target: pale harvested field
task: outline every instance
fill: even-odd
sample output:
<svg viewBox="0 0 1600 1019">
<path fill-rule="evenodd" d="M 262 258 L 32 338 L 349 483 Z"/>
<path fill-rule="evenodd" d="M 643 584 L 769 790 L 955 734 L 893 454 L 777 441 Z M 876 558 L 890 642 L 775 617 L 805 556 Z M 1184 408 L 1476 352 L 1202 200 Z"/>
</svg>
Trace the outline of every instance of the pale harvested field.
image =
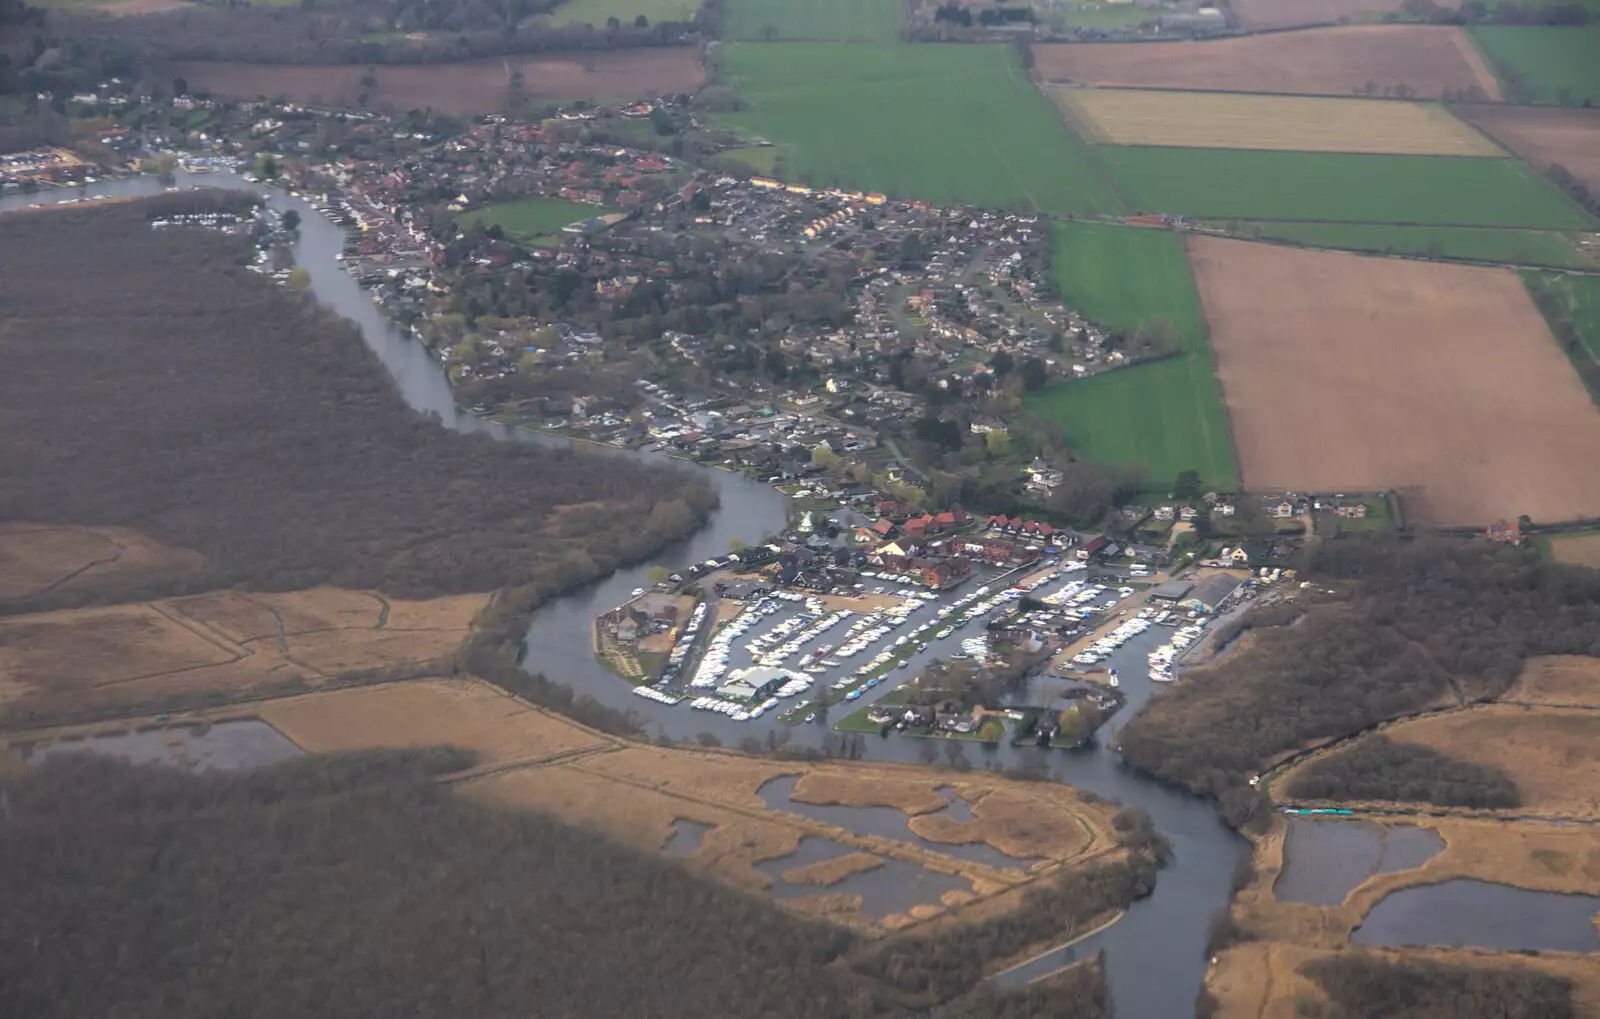
<svg viewBox="0 0 1600 1019">
<path fill-rule="evenodd" d="M 1381 89 L 1402 83 L 1416 90 L 1416 98 L 1439 99 L 1446 89 L 1454 91 L 1476 86 L 1486 99 L 1497 101 L 1502 97 L 1495 77 L 1460 29 L 1442 26 L 1394 25 L 1340 27 L 1197 42 L 1050 44 L 1033 46 L 1036 75 L 1047 81 L 1121 87 L 1313 94 L 1348 96 L 1371 80 Z"/>
<path fill-rule="evenodd" d="M 481 114 L 505 109 L 510 75 L 520 70 L 525 78 L 527 94 L 536 100 L 619 99 L 696 90 L 705 78 L 694 47 L 600 51 L 581 55 L 515 56 L 445 64 L 378 66 L 368 105 L 377 109 L 387 106 L 400 110 L 431 108 L 453 114 Z M 365 89 L 359 80 L 368 72 L 364 65 L 334 66 L 259 65 L 227 62 L 193 61 L 168 65 L 169 74 L 184 76 L 192 88 L 206 89 L 220 96 L 252 99 L 258 96 L 287 95 L 291 101 L 353 107 Z"/>
<path fill-rule="evenodd" d="M 1579 467 L 1600 461 L 1600 415 L 1514 273 L 1509 271 L 1301 250 L 1209 237 L 1192 237 L 1188 249 L 1208 321 L 1245 487 L 1264 490 L 1353 491 L 1402 490 L 1410 518 L 1435 524 L 1481 524 L 1526 514 L 1552 521 L 1600 515 L 1600 472 Z"/>
<path fill-rule="evenodd" d="M 1056 86 L 1048 90 L 1058 105 L 1089 138 L 1108 144 L 1300 151 L 1496 157 L 1505 154 L 1482 134 L 1458 120 L 1440 105 L 1379 100 L 1083 88 Z"/>
<path fill-rule="evenodd" d="M 1504 697 L 1504 701 L 1535 704 L 1600 707 L 1600 658 L 1584 656 L 1543 656 L 1530 658 L 1516 684 Z"/>
<path fill-rule="evenodd" d="M 1541 107 L 1514 107 L 1474 104 L 1452 108 L 1461 116 L 1487 133 L 1541 170 L 1553 163 L 1560 164 L 1594 191 L 1600 192 L 1600 109 Z"/>
<path fill-rule="evenodd" d="M 175 698 L 208 697 L 213 703 L 259 695 L 294 684 L 313 686 L 334 677 L 380 669 L 426 668 L 452 655 L 469 633 L 469 624 L 488 596 L 445 597 L 434 602 L 394 602 L 385 616 L 383 599 L 371 593 L 317 589 L 268 596 L 229 591 L 164 601 L 0 618 L 0 717 L 16 722 L 167 705 Z"/>
<path fill-rule="evenodd" d="M 1550 539 L 1552 553 L 1557 562 L 1600 568 L 1600 532 L 1567 537 L 1559 536 Z"/>
<path fill-rule="evenodd" d="M 1509 811 L 1518 815 L 1600 819 L 1600 712 L 1551 708 L 1532 709 L 1507 705 L 1483 707 L 1404 722 L 1385 730 L 1391 739 L 1426 745 L 1454 758 L 1497 768 L 1511 778 L 1521 793 L 1522 805 Z"/>
<path fill-rule="evenodd" d="M 305 750 L 319 753 L 372 748 L 405 748 L 450 745 L 476 752 L 479 766 L 534 760 L 585 749 L 598 749 L 614 745 L 608 738 L 511 696 L 489 684 L 473 678 L 420 680 L 322 692 L 267 702 L 256 714 Z"/>
<path fill-rule="evenodd" d="M 126 528 L 12 523 L 0 524 L 0 601 L 60 590 L 69 590 L 109 580 L 136 580 L 143 576 L 175 575 L 193 572 L 205 565 L 202 555 L 186 550 L 168 546 Z"/>
</svg>

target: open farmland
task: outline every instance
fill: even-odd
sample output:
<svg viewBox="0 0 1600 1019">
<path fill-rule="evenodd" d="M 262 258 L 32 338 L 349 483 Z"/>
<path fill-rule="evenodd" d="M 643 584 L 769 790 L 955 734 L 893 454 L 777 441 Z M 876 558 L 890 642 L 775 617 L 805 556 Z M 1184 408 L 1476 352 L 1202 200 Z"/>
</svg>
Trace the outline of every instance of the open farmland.
<svg viewBox="0 0 1600 1019">
<path fill-rule="evenodd" d="M 940 46 L 773 44 L 744 43 L 726 46 L 726 79 L 749 104 L 749 109 L 717 118 L 719 124 L 780 145 L 785 176 L 821 186 L 839 184 L 945 204 L 971 203 L 1000 208 L 1066 213 L 1114 213 L 1121 210 L 1115 191 L 1097 171 L 1085 145 L 1064 129 L 1049 101 L 1033 88 L 1010 47 Z"/>
<path fill-rule="evenodd" d="M 1479 26 L 1472 29 L 1473 37 L 1488 57 L 1508 101 L 1567 105 L 1600 104 L 1600 27 L 1539 27 Z"/>
<path fill-rule="evenodd" d="M 724 38 L 737 41 L 770 41 L 777 40 L 851 42 L 892 42 L 897 39 L 902 20 L 900 0 L 806 0 L 802 4 L 789 0 L 725 0 L 723 7 Z"/>
<path fill-rule="evenodd" d="M 366 90 L 359 81 L 368 71 L 365 66 L 293 66 L 204 61 L 182 62 L 170 65 L 171 73 L 185 78 L 192 88 L 207 90 L 219 96 L 253 99 L 260 95 L 285 95 L 295 102 L 320 102 L 353 107 L 360 93 L 371 92 L 367 106 L 403 110 L 429 107 L 449 113 L 467 115 L 499 111 L 505 107 L 511 73 L 522 71 L 527 95 L 536 100 L 631 98 L 667 92 L 691 92 L 705 80 L 696 51 L 688 47 L 604 51 L 581 55 L 515 56 L 444 64 L 379 66 L 374 72 L 377 87 Z"/>
<path fill-rule="evenodd" d="M 1102 147 L 1096 155 L 1139 212 L 1178 213 L 1199 217 L 1571 229 L 1593 225 L 1590 216 L 1526 165 L 1511 159 L 1494 159 L 1149 147 Z"/>
<path fill-rule="evenodd" d="M 1307 246 L 1334 248 L 1378 254 L 1406 254 L 1433 258 L 1581 268 L 1595 268 L 1595 262 L 1576 248 L 1566 234 L 1558 231 L 1454 227 L 1429 227 L 1292 222 L 1221 223 L 1220 227 L 1240 237 L 1274 239 Z"/>
<path fill-rule="evenodd" d="M 1600 708 L 1600 657 L 1573 655 L 1535 656 L 1527 660 L 1516 684 L 1501 700 L 1509 703 Z M 1594 561 L 1583 565 L 1600 565 L 1600 534 L 1587 536 L 1593 543 Z M 1585 540 L 1575 535 L 1571 540 Z"/>
<path fill-rule="evenodd" d="M 1242 27 L 1255 30 L 1261 29 L 1336 23 L 1343 19 L 1359 20 L 1364 16 L 1374 16 L 1401 9 L 1400 0 L 1231 0 L 1230 7 Z"/>
<path fill-rule="evenodd" d="M 1523 273 L 1524 283 L 1534 292 L 1543 291 L 1552 294 L 1559 303 L 1564 313 L 1560 318 L 1570 320 L 1581 348 L 1573 351 L 1575 356 L 1581 356 L 1586 352 L 1590 359 L 1600 363 L 1600 277 L 1586 276 L 1530 270 Z"/>
<path fill-rule="evenodd" d="M 1362 99 L 1321 99 L 1308 97 L 1054 87 L 1049 93 L 1088 139 L 1110 144 L 1327 152 L 1380 153 L 1411 155 L 1502 156 L 1503 152 L 1492 142 L 1454 117 L 1441 105 Z"/>
<path fill-rule="evenodd" d="M 1027 408 L 1062 425 L 1080 456 L 1105 464 L 1142 463 L 1152 486 L 1167 486 L 1182 470 L 1198 470 L 1207 485 L 1228 489 L 1236 483 L 1237 473 L 1206 337 L 1206 328 L 1180 239 L 1169 232 L 1101 224 L 1057 223 L 1052 228 L 1052 274 L 1066 302 L 1100 325 L 1131 330 L 1164 319 L 1182 351 L 1177 357 L 1059 384 L 1027 396 Z"/>
<path fill-rule="evenodd" d="M 1501 99 L 1497 81 L 1462 30 L 1446 26 L 1396 26 L 1341 27 L 1203 41 L 1140 43 L 1045 44 L 1033 47 L 1036 74 L 1045 81 L 1142 88 L 1317 94 L 1348 96 L 1373 82 L 1377 96 L 1401 83 L 1415 90 L 1419 98 L 1435 98 L 1475 88 L 1483 99 Z"/>
<path fill-rule="evenodd" d="M 1600 568 L 1600 531 L 1554 536 L 1547 539 L 1551 556 L 1555 561 Z M 1597 693 L 1600 693 L 1600 684 L 1597 684 Z"/>
<path fill-rule="evenodd" d="M 633 24 L 641 14 L 653 25 L 664 21 L 692 22 L 700 6 L 693 0 L 565 0 L 549 12 L 548 19 L 552 25 L 589 24 L 600 29 L 605 29 L 609 18 L 614 17 L 625 24 Z"/>
<path fill-rule="evenodd" d="M 1541 170 L 1558 163 L 1596 193 L 1600 193 L 1600 109 L 1515 107 L 1481 104 L 1454 106 L 1456 113 Z"/>
<path fill-rule="evenodd" d="M 1600 515 L 1600 473 L 1576 468 L 1600 458 L 1600 416 L 1513 272 L 1394 260 L 1195 237 L 1190 249 L 1233 428 L 1244 483 L 1251 488 L 1309 491 L 1372 491 L 1395 487 L 1405 492 L 1409 517 L 1440 524 L 1479 524 L 1524 514 L 1551 521 Z"/>
</svg>

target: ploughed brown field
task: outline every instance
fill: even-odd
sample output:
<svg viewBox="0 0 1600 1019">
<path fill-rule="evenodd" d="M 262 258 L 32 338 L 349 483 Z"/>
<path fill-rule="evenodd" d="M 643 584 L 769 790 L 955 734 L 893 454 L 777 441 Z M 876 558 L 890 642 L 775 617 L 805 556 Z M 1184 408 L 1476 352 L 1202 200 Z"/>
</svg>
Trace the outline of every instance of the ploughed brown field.
<svg viewBox="0 0 1600 1019">
<path fill-rule="evenodd" d="M 1050 44 L 1033 47 L 1036 73 L 1045 80 L 1107 86 L 1200 90 L 1347 95 L 1373 81 L 1381 97 L 1383 88 L 1403 84 L 1416 90 L 1416 99 L 1437 99 L 1448 89 L 1453 92 L 1476 86 L 1485 99 L 1500 100 L 1499 83 L 1460 29 L 1442 26 L 1393 25 L 1340 27 L 1197 42 Z"/>
<path fill-rule="evenodd" d="M 1526 515 L 1553 521 L 1600 515 L 1600 473 L 1588 468 L 1600 460 L 1600 414 L 1512 271 L 1289 249 L 1220 238 L 1191 238 L 1191 260 L 1210 328 L 1244 482 L 1249 489 L 1315 491 L 1402 490 L 1409 517 L 1436 524 L 1479 524 Z"/>
<path fill-rule="evenodd" d="M 360 80 L 369 70 L 363 66 L 283 66 L 204 61 L 181 62 L 170 65 L 172 74 L 184 77 L 191 87 L 224 96 L 244 98 L 287 95 L 291 101 L 354 106 L 360 93 L 370 91 L 368 106 L 375 108 L 418 109 L 430 107 L 453 114 L 478 114 L 505 109 L 510 75 L 519 70 L 524 74 L 526 94 L 535 99 L 556 100 L 622 98 L 695 90 L 705 79 L 694 48 L 651 48 L 576 55 L 493 58 L 448 64 L 379 66 L 374 72 L 377 87 L 365 90 Z"/>
<path fill-rule="evenodd" d="M 1453 108 L 1458 115 L 1493 137 L 1541 170 L 1553 163 L 1560 164 L 1594 190 L 1600 190 L 1600 109 L 1540 107 L 1512 107 L 1476 104 L 1465 104 Z"/>
</svg>

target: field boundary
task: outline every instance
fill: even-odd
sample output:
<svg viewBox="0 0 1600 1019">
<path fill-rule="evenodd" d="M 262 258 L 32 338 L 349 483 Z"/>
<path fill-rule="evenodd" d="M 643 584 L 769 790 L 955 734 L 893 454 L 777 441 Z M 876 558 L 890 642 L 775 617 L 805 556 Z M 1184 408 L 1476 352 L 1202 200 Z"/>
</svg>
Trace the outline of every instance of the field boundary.
<svg viewBox="0 0 1600 1019">
<path fill-rule="evenodd" d="M 1190 352 L 1190 357 L 1203 353 L 1221 402 L 1225 433 L 1224 437 L 1231 455 L 1234 470 L 1232 481 L 1233 490 L 1243 491 L 1242 471 L 1239 461 L 1239 447 L 1236 439 L 1233 416 L 1228 399 L 1228 395 L 1218 368 L 1217 357 L 1211 341 L 1212 329 L 1205 303 L 1194 268 L 1194 261 L 1188 237 L 1180 233 L 1179 239 L 1183 249 L 1185 265 L 1191 287 L 1195 295 L 1204 334 L 1201 351 Z"/>
<path fill-rule="evenodd" d="M 1474 259 L 1444 254 L 1436 256 L 1414 253 L 1391 251 L 1378 248 L 1340 247 L 1302 243 L 1287 238 L 1242 236 L 1221 231 L 1188 227 L 1180 231 L 1188 235 L 1203 236 L 1312 251 L 1353 254 L 1369 257 L 1463 265 L 1487 268 L 1556 272 L 1600 278 L 1600 265 L 1587 269 L 1546 264 Z M 1332 226 L 1423 226 L 1427 228 L 1462 229 L 1528 230 L 1533 228 L 1507 227 L 1469 227 L 1410 224 L 1355 223 L 1342 221 L 1279 220 L 1257 219 L 1248 222 L 1276 222 L 1316 224 Z M 1566 233 L 1558 230 L 1539 230 L 1545 233 Z"/>
</svg>

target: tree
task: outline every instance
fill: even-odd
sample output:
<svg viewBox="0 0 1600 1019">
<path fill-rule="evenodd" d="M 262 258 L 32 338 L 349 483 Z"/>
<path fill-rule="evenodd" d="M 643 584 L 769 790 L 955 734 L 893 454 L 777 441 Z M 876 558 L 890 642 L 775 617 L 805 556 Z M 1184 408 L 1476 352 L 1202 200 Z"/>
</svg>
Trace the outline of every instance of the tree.
<svg viewBox="0 0 1600 1019">
<path fill-rule="evenodd" d="M 650 584 L 655 585 L 667 580 L 669 573 L 668 569 L 664 565 L 653 565 L 646 570 L 645 577 Z"/>
<path fill-rule="evenodd" d="M 778 36 L 778 30 L 776 26 L 769 22 L 761 24 L 760 31 L 762 39 L 769 42 L 773 41 Z"/>
<path fill-rule="evenodd" d="M 300 214 L 297 210 L 291 209 L 283 213 L 281 221 L 284 230 L 292 232 L 298 230 L 301 223 L 301 218 Z"/>
<path fill-rule="evenodd" d="M 987 363 L 997 377 L 1003 378 L 1012 371 L 1015 366 L 1014 358 L 1007 352 L 1003 350 L 996 352 Z"/>
<path fill-rule="evenodd" d="M 649 22 L 647 16 L 641 13 L 634 19 L 634 27 L 643 29 L 649 27 Z"/>
<path fill-rule="evenodd" d="M 1179 473 L 1173 489 L 1173 496 L 1178 499 L 1192 499 L 1199 496 L 1201 480 L 1198 472 L 1194 470 L 1186 470 Z"/>
<path fill-rule="evenodd" d="M 185 78 L 181 76 L 175 76 L 172 81 L 173 96 L 186 96 L 188 93 L 188 84 Z"/>
<path fill-rule="evenodd" d="M 1010 437 L 1006 429 L 992 429 L 984 434 L 984 441 L 987 453 L 992 458 L 999 458 L 1004 456 L 1010 448 Z"/>
<path fill-rule="evenodd" d="M 1025 390 L 1032 391 L 1043 388 L 1048 383 L 1048 373 L 1044 362 L 1039 357 L 1030 357 L 1022 364 L 1021 377 Z M 1056 342 L 1059 343 L 1059 337 L 1055 337 Z"/>
<path fill-rule="evenodd" d="M 290 289 L 298 292 L 305 291 L 310 285 L 311 279 L 309 271 L 306 267 L 295 267 L 289 274 L 287 283 Z"/>
<path fill-rule="evenodd" d="M 837 470 L 842 464 L 842 458 L 830 448 L 824 444 L 820 444 L 812 450 L 810 459 L 812 464 L 823 468 L 829 471 Z"/>
<path fill-rule="evenodd" d="M 747 546 L 745 541 L 740 537 L 736 535 L 728 538 L 728 546 L 732 552 L 738 553 L 744 551 Z"/>
</svg>

